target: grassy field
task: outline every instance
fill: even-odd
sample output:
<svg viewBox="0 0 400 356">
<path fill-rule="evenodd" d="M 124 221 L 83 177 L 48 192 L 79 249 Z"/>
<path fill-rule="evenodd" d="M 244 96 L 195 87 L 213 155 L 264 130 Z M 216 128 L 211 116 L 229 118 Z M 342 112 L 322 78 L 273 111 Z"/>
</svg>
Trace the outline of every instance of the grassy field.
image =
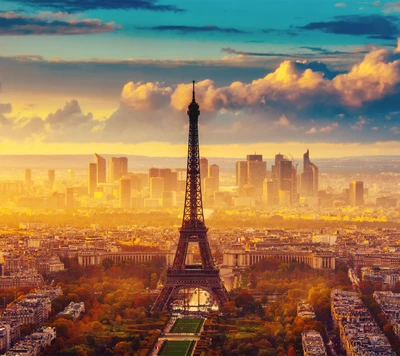
<svg viewBox="0 0 400 356">
<path fill-rule="evenodd" d="M 160 356 L 190 356 L 193 350 L 195 343 L 195 341 L 166 341 L 161 350 Z"/>
<path fill-rule="evenodd" d="M 198 318 L 185 318 L 183 319 L 177 319 L 172 327 L 170 331 L 172 333 L 199 333 L 204 321 L 204 319 Z"/>
</svg>

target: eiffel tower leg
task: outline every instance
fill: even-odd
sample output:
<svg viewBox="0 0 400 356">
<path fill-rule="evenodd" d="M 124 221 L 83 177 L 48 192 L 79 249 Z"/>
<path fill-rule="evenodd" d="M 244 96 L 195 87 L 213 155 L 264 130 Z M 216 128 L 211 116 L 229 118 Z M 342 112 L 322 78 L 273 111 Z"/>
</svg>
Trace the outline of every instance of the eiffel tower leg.
<svg viewBox="0 0 400 356">
<path fill-rule="evenodd" d="M 161 292 L 153 306 L 151 310 L 151 312 L 160 312 L 163 310 L 168 310 L 169 302 L 174 293 L 174 287 L 164 287 Z"/>
</svg>

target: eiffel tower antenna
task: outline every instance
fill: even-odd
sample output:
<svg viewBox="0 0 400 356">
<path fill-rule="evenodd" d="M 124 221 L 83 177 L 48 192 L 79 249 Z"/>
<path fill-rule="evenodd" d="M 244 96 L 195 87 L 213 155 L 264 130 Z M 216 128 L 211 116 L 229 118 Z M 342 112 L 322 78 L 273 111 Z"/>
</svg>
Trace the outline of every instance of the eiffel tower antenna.
<svg viewBox="0 0 400 356">
<path fill-rule="evenodd" d="M 214 264 L 205 226 L 202 201 L 198 128 L 198 119 L 200 115 L 199 106 L 195 99 L 195 81 L 193 81 L 192 101 L 188 107 L 187 114 L 189 117 L 189 127 L 187 169 L 186 190 L 182 223 L 178 245 L 172 267 L 168 269 L 166 283 L 152 308 L 153 313 L 155 311 L 167 310 L 175 295 L 181 290 L 187 288 L 199 288 L 210 293 L 220 308 L 229 300 L 228 294 L 222 281 L 219 274 L 219 270 Z M 198 243 L 201 260 L 201 264 L 195 265 L 187 264 L 187 256 L 189 243 Z"/>
</svg>

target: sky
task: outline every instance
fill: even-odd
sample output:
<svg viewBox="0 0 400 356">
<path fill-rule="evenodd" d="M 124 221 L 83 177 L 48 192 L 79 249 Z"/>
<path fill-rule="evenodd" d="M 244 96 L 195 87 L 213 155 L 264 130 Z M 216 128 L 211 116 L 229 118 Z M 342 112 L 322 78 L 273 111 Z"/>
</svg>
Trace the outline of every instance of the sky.
<svg viewBox="0 0 400 356">
<path fill-rule="evenodd" d="M 201 154 L 208 157 L 240 157 L 256 152 L 270 158 L 278 152 L 298 158 L 309 148 L 311 157 L 320 158 L 369 155 L 397 155 L 400 151 L 400 1 L 263 0 L 1 0 L 0 8 L 0 154 L 77 154 L 81 153 L 128 154 L 183 157 L 187 151 L 188 120 L 186 110 L 191 98 L 191 81 L 196 79 L 196 98 L 201 110 L 199 122 Z"/>
</svg>

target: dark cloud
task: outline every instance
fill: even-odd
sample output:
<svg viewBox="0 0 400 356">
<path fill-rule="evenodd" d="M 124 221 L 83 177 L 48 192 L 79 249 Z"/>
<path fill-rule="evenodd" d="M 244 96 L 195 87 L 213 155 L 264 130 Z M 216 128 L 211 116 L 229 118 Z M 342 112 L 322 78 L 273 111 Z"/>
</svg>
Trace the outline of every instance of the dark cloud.
<svg viewBox="0 0 400 356">
<path fill-rule="evenodd" d="M 261 30 L 264 33 L 271 33 L 275 35 L 286 35 L 291 37 L 295 37 L 299 35 L 298 31 L 292 30 L 293 29 L 284 30 L 278 29 L 266 28 Z"/>
<path fill-rule="evenodd" d="M 60 11 L 75 12 L 79 12 L 91 10 L 111 9 L 120 9 L 127 10 L 131 9 L 138 10 L 145 10 L 161 12 L 181 12 L 185 10 L 172 5 L 160 4 L 158 0 L 14 0 L 14 2 L 38 8 L 42 8 Z"/>
<path fill-rule="evenodd" d="M 104 23 L 96 19 L 89 19 L 79 20 L 65 19 L 54 17 L 45 18 L 35 17 L 30 17 L 25 15 L 12 12 L 8 12 L 6 13 L 0 13 L 0 35 L 14 36 L 29 35 L 71 35 L 90 34 L 112 32 L 119 28 L 113 23 Z M 41 60 L 37 55 L 35 58 L 30 57 L 29 59 Z"/>
<path fill-rule="evenodd" d="M 242 55 L 248 56 L 267 57 L 293 57 L 292 55 L 279 53 L 272 53 L 260 52 L 256 52 L 238 51 L 233 49 L 229 47 L 225 48 L 222 48 L 221 51 L 229 54 Z"/>
<path fill-rule="evenodd" d="M 100 121 L 96 121 L 91 113 L 84 114 L 77 100 L 67 101 L 64 107 L 59 109 L 54 113 L 49 114 L 44 121 L 46 125 L 46 129 L 47 133 L 45 139 L 46 142 L 86 142 L 90 134 L 98 129 L 101 130 L 102 124 Z"/>
<path fill-rule="evenodd" d="M 136 27 L 139 29 L 144 30 L 159 31 L 163 32 L 170 31 L 176 32 L 184 34 L 195 33 L 213 33 L 236 34 L 244 34 L 248 32 L 239 29 L 233 28 L 222 28 L 214 25 L 198 26 L 171 25 L 161 25 L 163 26 L 141 27 Z"/>
<path fill-rule="evenodd" d="M 398 25 L 398 18 L 394 16 L 370 15 L 350 15 L 346 16 L 337 16 L 332 21 L 320 22 L 313 22 L 299 28 L 305 30 L 317 30 L 334 34 L 357 35 L 378 36 L 378 38 L 387 37 L 394 37 L 400 33 Z"/>
<path fill-rule="evenodd" d="M 320 47 L 305 46 L 301 46 L 300 49 L 306 49 L 313 52 L 326 55 L 338 55 L 347 54 L 351 54 L 351 52 L 341 51 L 334 50 L 336 51 L 334 51 Z"/>
</svg>

